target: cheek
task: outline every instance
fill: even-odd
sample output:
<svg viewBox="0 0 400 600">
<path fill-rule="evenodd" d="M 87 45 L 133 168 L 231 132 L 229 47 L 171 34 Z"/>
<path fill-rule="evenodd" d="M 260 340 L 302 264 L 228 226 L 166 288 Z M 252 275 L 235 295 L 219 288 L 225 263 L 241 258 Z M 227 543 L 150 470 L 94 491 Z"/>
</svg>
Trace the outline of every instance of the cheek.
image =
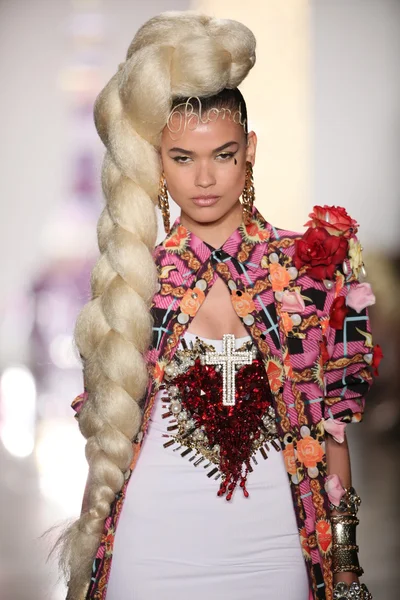
<svg viewBox="0 0 400 600">
<path fill-rule="evenodd" d="M 167 182 L 168 190 L 171 196 L 184 197 L 192 194 L 194 187 L 194 176 L 190 169 L 182 167 L 179 165 L 172 164 L 165 168 L 164 172 Z"/>
<path fill-rule="evenodd" d="M 224 169 L 221 175 L 220 184 L 222 184 L 227 192 L 231 191 L 232 193 L 236 194 L 240 194 L 244 188 L 245 180 L 245 173 L 244 168 L 241 167 L 240 162 L 235 166 L 233 161 L 229 167 L 229 168 Z"/>
<path fill-rule="evenodd" d="M 226 165 L 220 169 L 217 175 L 217 184 L 216 186 L 218 190 L 224 198 L 226 203 L 231 204 L 237 201 L 243 191 L 245 183 L 245 173 L 239 162 L 236 166 L 233 161 L 230 165 Z"/>
</svg>

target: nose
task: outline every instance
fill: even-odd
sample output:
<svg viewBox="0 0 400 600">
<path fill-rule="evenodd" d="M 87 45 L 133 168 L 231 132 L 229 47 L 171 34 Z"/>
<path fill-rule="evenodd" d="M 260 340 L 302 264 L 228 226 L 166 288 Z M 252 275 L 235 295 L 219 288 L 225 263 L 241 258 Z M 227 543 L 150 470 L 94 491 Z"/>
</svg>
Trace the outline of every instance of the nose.
<svg viewBox="0 0 400 600">
<path fill-rule="evenodd" d="M 200 162 L 197 166 L 195 177 L 195 185 L 202 188 L 207 188 L 216 184 L 216 180 L 211 165 L 207 162 Z"/>
</svg>

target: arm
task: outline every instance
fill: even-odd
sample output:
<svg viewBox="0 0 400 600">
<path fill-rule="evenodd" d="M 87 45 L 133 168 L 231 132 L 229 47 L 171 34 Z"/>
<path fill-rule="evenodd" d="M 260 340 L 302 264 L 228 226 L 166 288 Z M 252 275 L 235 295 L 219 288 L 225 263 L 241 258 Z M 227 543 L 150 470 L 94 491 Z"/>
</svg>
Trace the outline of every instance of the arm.
<svg viewBox="0 0 400 600">
<path fill-rule="evenodd" d="M 326 437 L 326 447 L 327 469 L 328 475 L 338 475 L 344 488 L 348 488 L 352 485 L 351 474 L 351 469 L 349 449 L 346 437 L 342 443 L 336 442 L 331 435 L 327 434 Z M 334 584 L 340 581 L 350 584 L 354 581 L 358 581 L 358 576 L 351 572 L 341 572 L 343 573 L 334 574 Z M 340 514 L 337 510 L 332 510 L 331 514 L 336 515 Z"/>
</svg>

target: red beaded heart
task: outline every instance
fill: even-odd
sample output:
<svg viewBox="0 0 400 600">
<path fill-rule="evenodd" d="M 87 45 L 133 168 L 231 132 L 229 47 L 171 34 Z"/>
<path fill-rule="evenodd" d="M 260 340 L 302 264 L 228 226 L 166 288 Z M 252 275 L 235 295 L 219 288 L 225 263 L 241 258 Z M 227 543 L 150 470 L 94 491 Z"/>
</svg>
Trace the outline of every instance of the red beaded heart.
<svg viewBox="0 0 400 600">
<path fill-rule="evenodd" d="M 198 428 L 202 425 L 211 447 L 217 443 L 220 447 L 220 468 L 223 478 L 218 494 L 220 496 L 227 494 L 226 499 L 230 500 L 239 480 L 245 496 L 249 496 L 246 486 L 247 475 L 250 468 L 250 459 L 253 452 L 253 441 L 260 436 L 261 419 L 271 405 L 272 398 L 264 365 L 260 359 L 256 358 L 251 365 L 242 366 L 235 376 L 236 385 L 235 406 L 226 406 L 222 404 L 223 387 L 222 374 L 210 365 L 201 365 L 200 359 L 195 359 L 195 364 L 184 373 L 173 378 L 173 385 L 179 388 L 180 401 L 183 408 L 189 411 Z"/>
</svg>

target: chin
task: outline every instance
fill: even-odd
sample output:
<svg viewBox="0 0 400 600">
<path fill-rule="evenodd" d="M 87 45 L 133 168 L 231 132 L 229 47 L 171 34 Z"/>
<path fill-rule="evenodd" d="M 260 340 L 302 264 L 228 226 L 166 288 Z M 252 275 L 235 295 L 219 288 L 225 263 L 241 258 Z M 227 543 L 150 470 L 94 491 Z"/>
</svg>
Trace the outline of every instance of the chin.
<svg viewBox="0 0 400 600">
<path fill-rule="evenodd" d="M 204 207 L 189 211 L 187 213 L 190 217 L 190 218 L 199 223 L 210 223 L 221 220 L 229 212 L 229 208 L 224 209 L 224 208 L 216 206 L 210 207 Z"/>
<path fill-rule="evenodd" d="M 227 205 L 220 200 L 215 204 L 211 206 L 204 206 L 200 207 L 193 204 L 187 207 L 182 207 L 182 209 L 191 220 L 201 223 L 209 223 L 217 221 L 223 219 L 225 215 L 227 215 L 232 212 L 232 209 L 237 206 L 237 202 Z"/>
</svg>

